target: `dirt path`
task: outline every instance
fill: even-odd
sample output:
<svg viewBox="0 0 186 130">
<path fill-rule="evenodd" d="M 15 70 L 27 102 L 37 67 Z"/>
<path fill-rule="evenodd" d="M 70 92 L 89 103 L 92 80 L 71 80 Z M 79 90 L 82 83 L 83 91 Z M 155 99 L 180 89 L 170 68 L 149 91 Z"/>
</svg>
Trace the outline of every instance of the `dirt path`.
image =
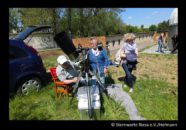
<svg viewBox="0 0 186 130">
<path fill-rule="evenodd" d="M 142 53 L 156 54 L 171 54 L 171 51 L 165 48 L 162 48 L 163 53 L 157 52 L 158 46 L 157 44 L 149 48 L 144 50 Z M 178 53 L 173 54 L 175 55 Z"/>
<path fill-rule="evenodd" d="M 117 102 L 121 104 L 121 106 L 123 106 L 128 114 L 131 121 L 132 120 L 145 120 L 145 118 L 140 116 L 138 113 L 138 111 L 132 99 L 129 94 L 124 91 L 123 90 L 121 86 L 122 85 L 116 84 L 115 85 L 109 86 L 107 86 L 107 89 L 108 93 L 110 96 L 112 98 Z"/>
<path fill-rule="evenodd" d="M 138 40 L 140 39 L 138 39 L 135 41 L 139 50 L 139 51 L 149 46 L 151 46 L 155 44 L 153 40 L 150 38 L 146 38 L 142 39 Z M 123 42 L 121 42 L 120 46 L 117 41 L 113 47 L 112 43 L 109 44 L 109 48 L 110 52 L 111 55 L 115 55 L 116 53 L 123 44 Z"/>
</svg>

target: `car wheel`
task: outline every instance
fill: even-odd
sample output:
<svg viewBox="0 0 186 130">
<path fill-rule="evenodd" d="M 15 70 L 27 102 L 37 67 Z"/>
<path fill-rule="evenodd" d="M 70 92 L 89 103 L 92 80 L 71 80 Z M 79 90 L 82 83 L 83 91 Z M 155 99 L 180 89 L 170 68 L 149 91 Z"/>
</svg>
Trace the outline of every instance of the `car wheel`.
<svg viewBox="0 0 186 130">
<path fill-rule="evenodd" d="M 36 78 L 28 78 L 24 80 L 20 83 L 20 84 L 18 88 L 18 93 L 22 95 L 27 95 L 32 92 L 38 92 L 41 87 L 41 83 L 40 79 Z"/>
</svg>

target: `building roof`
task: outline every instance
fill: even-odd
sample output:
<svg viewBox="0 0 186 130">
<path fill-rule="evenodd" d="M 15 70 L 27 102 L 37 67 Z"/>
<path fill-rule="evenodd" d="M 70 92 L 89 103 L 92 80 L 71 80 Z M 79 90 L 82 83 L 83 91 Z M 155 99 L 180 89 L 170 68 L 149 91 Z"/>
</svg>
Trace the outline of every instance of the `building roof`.
<svg viewBox="0 0 186 130">
<path fill-rule="evenodd" d="M 178 23 L 178 8 L 175 8 L 172 12 L 170 16 L 169 23 L 170 27 L 172 25 L 177 25 Z"/>
</svg>

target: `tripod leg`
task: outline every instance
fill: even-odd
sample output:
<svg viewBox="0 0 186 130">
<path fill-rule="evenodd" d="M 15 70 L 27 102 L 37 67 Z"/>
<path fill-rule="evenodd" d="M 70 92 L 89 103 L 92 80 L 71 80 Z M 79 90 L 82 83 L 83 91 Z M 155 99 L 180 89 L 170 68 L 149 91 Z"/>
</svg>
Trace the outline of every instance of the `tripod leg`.
<svg viewBox="0 0 186 130">
<path fill-rule="evenodd" d="M 87 74 L 86 72 L 86 77 L 87 85 L 86 83 L 87 92 L 87 96 L 88 100 L 87 98 L 88 102 L 88 114 L 90 119 L 92 119 L 93 115 L 92 103 L 91 94 L 90 85 L 88 84 L 89 80 L 88 72 Z"/>
<path fill-rule="evenodd" d="M 77 80 L 75 87 L 73 91 L 73 93 L 77 93 L 75 92 L 77 91 L 80 79 L 81 79 L 82 73 L 80 71 L 80 73 Z"/>
<path fill-rule="evenodd" d="M 94 77 L 95 75 L 96 80 L 99 84 L 103 90 L 103 91 L 106 95 L 108 98 L 108 94 L 107 90 L 104 85 L 96 74 L 95 72 L 90 71 L 90 72 Z"/>
<path fill-rule="evenodd" d="M 75 85 L 75 88 L 73 90 L 72 94 L 73 94 L 77 93 L 78 85 L 82 75 L 81 71 L 78 77 L 78 79 Z M 74 96 L 73 96 L 70 101 L 70 105 L 71 105 L 74 98 Z"/>
</svg>

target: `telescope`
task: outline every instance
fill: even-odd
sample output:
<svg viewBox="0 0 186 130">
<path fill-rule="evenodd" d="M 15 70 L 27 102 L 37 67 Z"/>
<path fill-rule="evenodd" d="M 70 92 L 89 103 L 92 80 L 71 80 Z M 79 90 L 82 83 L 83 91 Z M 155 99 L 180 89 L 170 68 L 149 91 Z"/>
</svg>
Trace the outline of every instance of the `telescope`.
<svg viewBox="0 0 186 130">
<path fill-rule="evenodd" d="M 73 93 L 76 93 L 78 88 L 79 82 L 81 78 L 81 77 L 85 78 L 86 83 L 85 84 L 88 89 L 87 88 L 88 105 L 90 109 L 89 109 L 90 111 L 88 112 L 89 114 L 90 119 L 92 116 L 91 103 L 90 89 L 89 80 L 94 76 L 96 80 L 99 84 L 98 86 L 99 88 L 101 87 L 103 91 L 104 92 L 105 92 L 108 97 L 108 94 L 106 88 L 105 90 L 104 84 L 102 84 L 99 77 L 96 73 L 91 71 L 90 69 L 89 60 L 88 61 L 89 57 L 88 53 L 89 49 L 90 48 L 76 48 L 66 32 L 63 32 L 65 31 L 59 33 L 54 36 L 54 39 L 58 45 L 69 58 L 70 60 L 76 62 L 80 62 L 79 64 L 80 68 L 80 72 L 74 90 L 73 88 Z M 69 104 L 72 104 L 73 96 Z M 99 48 L 102 49 L 101 45 Z M 80 54 L 81 52 L 81 56 Z"/>
<path fill-rule="evenodd" d="M 82 55 L 81 60 L 83 61 L 80 61 L 82 63 L 79 64 L 81 69 L 80 72 L 81 70 L 81 77 L 82 75 L 85 76 L 87 72 L 89 75 L 88 74 L 89 78 L 91 74 L 92 75 L 95 75 L 95 73 L 90 71 L 88 56 L 88 54 L 89 48 L 76 48 L 73 43 L 72 40 L 65 31 L 63 31 L 59 33 L 54 36 L 54 40 L 55 40 L 57 44 L 70 59 L 70 60 L 75 62 L 79 62 L 79 61 L 80 59 L 80 53 L 82 54 L 81 57 Z M 98 75 L 97 77 L 96 75 L 97 79 L 97 80 L 101 85 L 103 89 L 104 91 L 105 89 L 105 87 L 104 86 L 99 79 Z M 99 46 L 97 47 L 102 49 L 102 46 Z"/>
<path fill-rule="evenodd" d="M 67 33 L 64 31 L 63 31 L 59 33 L 54 36 L 54 39 L 59 47 L 61 48 L 66 55 L 69 55 L 67 56 L 71 59 L 70 60 L 74 61 L 75 60 L 79 57 L 79 53 L 80 52 L 76 51 L 76 49 L 72 41 L 69 37 Z"/>
</svg>

